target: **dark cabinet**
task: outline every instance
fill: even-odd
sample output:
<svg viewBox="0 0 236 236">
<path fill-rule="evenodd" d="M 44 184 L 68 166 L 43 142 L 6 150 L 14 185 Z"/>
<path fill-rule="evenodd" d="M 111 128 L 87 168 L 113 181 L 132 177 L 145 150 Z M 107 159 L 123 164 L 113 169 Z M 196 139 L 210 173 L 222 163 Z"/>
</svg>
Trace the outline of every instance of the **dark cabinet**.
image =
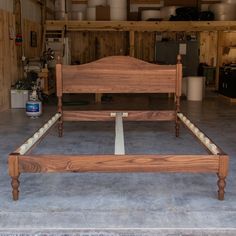
<svg viewBox="0 0 236 236">
<path fill-rule="evenodd" d="M 228 97 L 235 98 L 236 98 L 236 67 L 222 67 L 220 68 L 219 85 L 219 93 Z"/>
</svg>

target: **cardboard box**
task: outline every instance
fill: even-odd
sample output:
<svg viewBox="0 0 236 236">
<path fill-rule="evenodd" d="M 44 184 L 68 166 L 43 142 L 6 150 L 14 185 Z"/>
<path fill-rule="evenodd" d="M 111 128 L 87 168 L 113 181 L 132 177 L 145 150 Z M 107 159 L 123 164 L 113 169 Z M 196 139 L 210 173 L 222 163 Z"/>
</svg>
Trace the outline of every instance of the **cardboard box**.
<svg viewBox="0 0 236 236">
<path fill-rule="evenodd" d="M 110 19 L 110 6 L 96 6 L 96 20 L 99 21 L 109 21 Z"/>
</svg>

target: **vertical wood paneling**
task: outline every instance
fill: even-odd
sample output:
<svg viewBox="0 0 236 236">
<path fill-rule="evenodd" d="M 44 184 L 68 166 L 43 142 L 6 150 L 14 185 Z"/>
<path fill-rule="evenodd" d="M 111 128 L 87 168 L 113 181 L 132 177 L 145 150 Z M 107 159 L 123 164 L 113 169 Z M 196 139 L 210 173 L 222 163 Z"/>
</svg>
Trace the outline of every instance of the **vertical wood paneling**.
<svg viewBox="0 0 236 236">
<path fill-rule="evenodd" d="M 24 19 L 23 32 L 24 30 L 23 35 L 24 53 L 26 57 L 38 57 L 41 55 L 42 37 L 42 27 L 40 23 L 27 20 L 28 19 Z M 31 47 L 31 31 L 35 31 L 37 34 L 37 47 Z"/>
<path fill-rule="evenodd" d="M 3 110 L 9 107 L 10 103 L 10 89 L 12 84 L 14 84 L 17 79 L 17 65 L 16 50 L 15 41 L 10 39 L 9 36 L 9 30 L 11 27 L 14 31 L 15 29 L 15 19 L 13 14 L 2 10 L 0 10 L 0 49 L 1 47 L 0 54 L 0 110 Z"/>
<path fill-rule="evenodd" d="M 155 32 L 136 32 L 135 35 L 135 57 L 149 62 L 153 62 L 155 59 Z"/>
<path fill-rule="evenodd" d="M 222 50 L 223 52 L 221 65 L 223 63 L 227 63 L 236 62 L 236 32 L 224 32 L 223 37 L 222 48 L 223 46 Z M 235 47 L 232 47 L 233 46 Z"/>
<path fill-rule="evenodd" d="M 200 32 L 200 58 L 199 58 L 201 63 L 206 63 L 209 65 L 214 66 L 216 65 L 217 53 L 217 33 L 216 31 L 214 32 Z"/>
<path fill-rule="evenodd" d="M 69 35 L 71 38 L 72 45 L 71 46 L 72 62 L 80 62 L 81 64 L 93 61 L 96 59 L 102 58 L 107 56 L 118 55 L 128 55 L 128 44 L 127 42 L 128 38 L 126 32 L 95 32 L 91 31 L 89 32 L 71 32 Z"/>
</svg>

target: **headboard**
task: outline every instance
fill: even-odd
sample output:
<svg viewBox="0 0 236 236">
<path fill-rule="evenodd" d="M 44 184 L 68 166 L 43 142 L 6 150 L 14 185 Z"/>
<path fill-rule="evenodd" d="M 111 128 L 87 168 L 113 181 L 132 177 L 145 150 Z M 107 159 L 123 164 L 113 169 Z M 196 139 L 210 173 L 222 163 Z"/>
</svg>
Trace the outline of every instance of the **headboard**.
<svg viewBox="0 0 236 236">
<path fill-rule="evenodd" d="M 128 56 L 112 56 L 110 57 L 106 57 L 93 62 L 81 65 L 65 65 L 57 64 L 56 68 L 57 82 L 57 96 L 61 97 L 63 93 L 175 93 L 177 97 L 181 95 L 182 65 L 180 61 L 180 56 L 178 56 L 177 63 L 176 65 L 159 65 L 150 63 Z"/>
</svg>

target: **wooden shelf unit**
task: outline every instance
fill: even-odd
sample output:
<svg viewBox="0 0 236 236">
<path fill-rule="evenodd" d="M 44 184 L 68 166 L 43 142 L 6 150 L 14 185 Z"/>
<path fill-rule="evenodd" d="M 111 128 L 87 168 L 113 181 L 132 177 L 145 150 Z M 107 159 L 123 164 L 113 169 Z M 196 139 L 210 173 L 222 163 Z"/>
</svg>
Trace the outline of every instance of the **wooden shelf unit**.
<svg viewBox="0 0 236 236">
<path fill-rule="evenodd" d="M 236 21 L 187 21 L 189 22 L 183 21 L 152 21 L 154 22 L 146 21 L 46 21 L 46 30 L 54 30 L 63 29 L 65 26 L 67 31 L 127 31 L 170 31 L 176 32 L 187 31 L 192 31 L 196 32 L 205 31 L 236 31 Z"/>
<path fill-rule="evenodd" d="M 219 78 L 219 69 L 222 63 L 222 49 L 224 45 L 223 35 L 228 32 L 236 32 L 236 21 L 151 21 L 87 21 L 46 21 L 45 28 L 47 30 L 65 30 L 69 32 L 129 32 L 129 56 L 135 56 L 135 33 L 142 32 L 207 32 L 217 32 L 216 40 L 217 44 L 217 49 L 215 53 L 216 57 L 216 89 L 218 88 Z"/>
</svg>

